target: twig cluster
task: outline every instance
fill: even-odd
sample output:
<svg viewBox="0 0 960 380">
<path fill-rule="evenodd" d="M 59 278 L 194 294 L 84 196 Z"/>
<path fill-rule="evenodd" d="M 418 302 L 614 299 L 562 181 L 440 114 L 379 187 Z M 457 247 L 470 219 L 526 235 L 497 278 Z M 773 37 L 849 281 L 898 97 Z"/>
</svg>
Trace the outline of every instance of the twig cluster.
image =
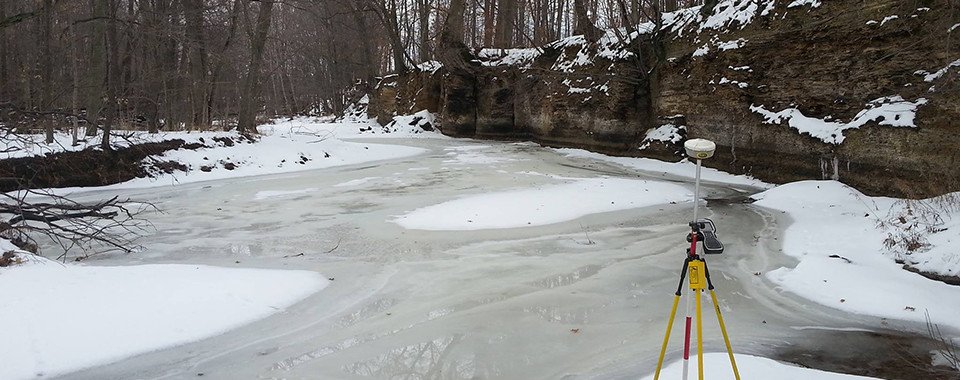
<svg viewBox="0 0 960 380">
<path fill-rule="evenodd" d="M 46 237 L 61 248 L 63 252 L 56 258 L 65 260 L 73 252 L 78 250 L 82 253 L 76 256 L 77 261 L 93 254 L 110 251 L 132 252 L 136 249 L 133 240 L 152 226 L 148 221 L 138 218 L 140 214 L 157 208 L 152 204 L 132 201 L 115 197 L 95 203 L 81 203 L 49 191 L 41 190 L 25 190 L 15 193 L 0 194 L 0 236 L 16 241 L 27 242 L 35 246 L 39 246 L 32 236 L 40 235 Z"/>
</svg>

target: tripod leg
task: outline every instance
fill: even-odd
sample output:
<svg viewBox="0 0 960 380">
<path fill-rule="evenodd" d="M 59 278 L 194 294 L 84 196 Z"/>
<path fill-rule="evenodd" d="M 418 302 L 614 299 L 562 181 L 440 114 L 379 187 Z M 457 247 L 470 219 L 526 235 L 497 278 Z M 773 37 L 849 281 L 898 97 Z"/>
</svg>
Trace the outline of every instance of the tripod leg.
<svg viewBox="0 0 960 380">
<path fill-rule="evenodd" d="M 694 290 L 696 301 L 696 317 L 697 339 L 698 370 L 698 380 L 704 380 L 703 350 L 702 327 L 702 321 L 701 298 L 702 290 Z"/>
<path fill-rule="evenodd" d="M 738 370 L 734 357 L 731 345 L 725 326 L 715 292 L 711 288 L 710 292 L 721 330 L 725 343 L 728 354 L 735 377 L 736 380 L 740 380 L 740 376 Z"/>
<path fill-rule="evenodd" d="M 658 361 L 654 378 L 654 380 L 659 380 L 659 377 L 668 343 L 672 328 L 678 305 L 680 300 L 680 296 L 676 295 L 674 300 L 667 327 L 666 332 L 661 350 Z"/>
<path fill-rule="evenodd" d="M 731 365 L 736 380 L 740 380 L 740 376 L 738 370 L 733 353 L 731 344 L 724 323 L 719 305 L 710 276 L 709 268 L 704 261 L 704 271 L 710 292 L 714 307 L 724 340 Z"/>
<path fill-rule="evenodd" d="M 688 268 L 689 259 L 685 260 L 681 270 L 679 284 L 674 300 L 667 326 L 665 336 L 659 357 L 654 378 L 654 380 L 659 380 L 659 376 L 661 371 L 664 358 L 676 313 L 680 298 L 685 276 Z"/>
</svg>

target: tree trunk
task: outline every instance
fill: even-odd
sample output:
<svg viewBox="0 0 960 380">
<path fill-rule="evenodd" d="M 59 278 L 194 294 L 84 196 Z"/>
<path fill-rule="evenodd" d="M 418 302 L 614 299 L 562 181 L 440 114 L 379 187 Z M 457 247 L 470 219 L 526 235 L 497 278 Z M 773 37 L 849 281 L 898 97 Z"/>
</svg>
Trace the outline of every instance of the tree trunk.
<svg viewBox="0 0 960 380">
<path fill-rule="evenodd" d="M 535 0 L 535 6 L 534 39 L 535 44 L 539 46 L 549 42 L 550 38 L 549 13 L 549 0 Z"/>
<path fill-rule="evenodd" d="M 556 18 L 555 21 L 556 33 L 553 39 L 558 39 L 563 36 L 562 32 L 564 24 L 564 14 L 565 14 L 564 10 L 566 6 L 564 0 L 557 0 Z"/>
<path fill-rule="evenodd" d="M 574 35 L 584 35 L 588 41 L 596 41 L 598 36 L 598 31 L 597 29 L 590 20 L 587 10 L 586 1 L 588 0 L 573 0 L 575 17 L 575 22 Z"/>
<path fill-rule="evenodd" d="M 43 6 L 41 24 L 41 94 L 41 110 L 52 110 L 52 68 L 53 62 L 51 48 L 51 32 L 53 21 L 53 0 L 43 0 Z M 45 132 L 45 142 L 51 145 L 54 141 L 54 129 L 52 117 L 43 117 L 43 121 Z"/>
<path fill-rule="evenodd" d="M 497 9 L 495 45 L 500 48 L 509 48 L 513 47 L 514 25 L 516 10 L 516 0 L 501 0 Z"/>
<path fill-rule="evenodd" d="M 197 126 L 209 126 L 207 103 L 207 95 L 204 91 L 208 88 L 207 79 L 207 56 L 203 30 L 204 10 L 203 0 L 182 0 L 186 31 L 186 46 L 188 50 L 189 74 L 191 83 L 188 88 L 191 112 L 191 122 Z"/>
<path fill-rule="evenodd" d="M 255 126 L 256 106 L 255 99 L 260 90 L 258 85 L 264 50 L 270 26 L 274 2 L 259 2 L 259 10 L 257 18 L 255 32 L 251 39 L 250 61 L 247 74 L 244 80 L 240 95 L 240 104 L 238 127 L 239 133 L 256 132 Z"/>
<path fill-rule="evenodd" d="M 107 61 L 107 96 L 106 115 L 101 143 L 101 149 L 105 151 L 111 150 L 110 141 L 110 135 L 113 125 L 117 119 L 119 107 L 118 101 L 118 97 L 121 68 L 119 64 L 119 50 L 117 12 L 117 0 L 103 0 L 109 4 L 108 17 L 108 26 L 106 31 Z"/>
<path fill-rule="evenodd" d="M 524 39 L 529 37 L 525 34 L 526 26 L 526 4 L 525 0 L 516 0 L 517 2 L 516 10 L 514 16 L 514 29 L 513 46 L 524 46 L 528 41 Z"/>
<path fill-rule="evenodd" d="M 484 22 L 483 26 L 484 30 L 483 43 L 484 47 L 489 47 L 493 45 L 495 31 L 494 24 L 496 0 L 485 0 L 484 13 Z"/>
<path fill-rule="evenodd" d="M 429 50 L 429 32 L 430 0 L 418 0 L 419 34 L 420 38 L 419 49 L 419 58 L 422 63 L 430 59 Z"/>
<path fill-rule="evenodd" d="M 7 99 L 9 84 L 7 63 L 8 57 L 8 46 L 6 28 L 0 28 L 0 100 L 9 100 Z M 6 1 L 0 1 L 0 20 L 6 19 Z M 4 116 L 0 116 L 0 120 L 2 120 Z"/>
<path fill-rule="evenodd" d="M 205 102 L 207 110 L 212 110 L 214 105 L 214 98 L 217 91 L 217 85 L 219 81 L 220 74 L 227 60 L 225 56 L 235 37 L 241 6 L 241 0 L 234 0 L 231 10 L 227 35 L 224 43 L 220 50 L 214 66 L 212 74 L 208 83 L 208 88 L 206 92 L 206 98 Z"/>
<path fill-rule="evenodd" d="M 372 81 L 377 71 L 374 62 L 374 50 L 370 43 L 371 39 L 369 37 L 367 21 L 364 14 L 359 9 L 354 7 L 352 1 L 350 5 L 353 17 L 360 35 L 361 55 L 362 76 L 365 81 Z"/>
<path fill-rule="evenodd" d="M 93 0 L 93 11 L 90 32 L 90 60 L 86 77 L 86 95 L 86 117 L 89 121 L 85 132 L 85 136 L 95 136 L 97 132 L 97 127 L 101 110 L 103 107 L 104 85 L 106 81 L 106 35 L 105 18 L 107 18 L 108 0 Z"/>
<path fill-rule="evenodd" d="M 79 113 L 79 80 L 78 61 L 80 57 L 78 46 L 80 46 L 79 40 L 76 36 L 76 32 L 74 27 L 70 28 L 72 45 L 70 50 L 70 54 L 72 83 L 72 92 L 71 101 L 72 111 L 74 115 L 72 119 L 72 142 L 71 146 L 78 146 L 78 139 L 79 121 L 78 117 Z"/>
<path fill-rule="evenodd" d="M 384 7 L 384 25 L 388 35 L 390 42 L 394 66 L 394 71 L 398 73 L 406 72 L 408 68 L 406 64 L 405 53 L 403 42 L 400 36 L 400 32 L 396 14 L 396 4 L 394 0 L 391 0 L 391 7 Z"/>
</svg>

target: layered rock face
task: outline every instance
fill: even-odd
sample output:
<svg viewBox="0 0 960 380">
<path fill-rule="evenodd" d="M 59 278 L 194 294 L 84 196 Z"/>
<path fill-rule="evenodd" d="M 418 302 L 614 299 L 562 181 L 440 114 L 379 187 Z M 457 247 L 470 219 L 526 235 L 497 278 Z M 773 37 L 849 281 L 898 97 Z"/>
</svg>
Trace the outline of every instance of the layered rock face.
<svg viewBox="0 0 960 380">
<path fill-rule="evenodd" d="M 454 72 L 435 67 L 384 78 L 371 98 L 370 111 L 382 122 L 423 109 L 438 113 L 442 133 L 459 137 L 532 140 L 548 146 L 575 147 L 617 155 L 679 159 L 680 146 L 686 138 L 708 138 L 718 143 L 717 156 L 704 164 L 778 183 L 797 180 L 836 178 L 869 194 L 922 197 L 960 190 L 960 84 L 960 4 L 946 0 L 915 1 L 795 0 L 726 0 L 709 12 L 692 9 L 665 15 L 662 28 L 642 24 L 639 31 L 610 31 L 596 42 L 575 36 L 535 49 L 483 49 L 471 70 Z"/>
</svg>

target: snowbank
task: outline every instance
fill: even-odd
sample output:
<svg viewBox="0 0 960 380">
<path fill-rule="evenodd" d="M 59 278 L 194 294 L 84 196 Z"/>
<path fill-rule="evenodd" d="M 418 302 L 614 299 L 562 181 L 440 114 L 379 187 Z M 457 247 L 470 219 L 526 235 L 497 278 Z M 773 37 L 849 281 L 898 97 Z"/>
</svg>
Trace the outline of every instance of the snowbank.
<svg viewBox="0 0 960 380">
<path fill-rule="evenodd" d="M 469 230 L 511 228 L 543 225 L 568 221 L 590 214 L 630 209 L 674 202 L 684 202 L 692 200 L 692 195 L 685 187 L 663 182 L 613 178 L 593 178 L 577 180 L 566 184 L 548 186 L 537 189 L 527 189 L 471 196 L 415 210 L 396 219 L 396 223 L 407 229 L 438 230 Z"/>
<path fill-rule="evenodd" d="M 150 134 L 142 131 L 128 132 L 133 135 L 129 140 L 136 143 L 154 142 L 181 138 L 188 144 L 203 145 L 195 150 L 187 149 L 173 150 L 151 158 L 161 161 L 176 161 L 187 165 L 187 172 L 175 171 L 171 174 L 158 172 L 151 178 L 138 178 L 127 182 L 105 187 L 112 189 L 137 188 L 300 171 L 407 157 L 424 153 L 425 149 L 397 145 L 375 144 L 356 141 L 369 137 L 440 137 L 440 133 L 425 133 L 420 124 L 394 128 L 385 135 L 375 123 L 331 123 L 318 118 L 301 117 L 291 119 L 275 120 L 273 124 L 258 126 L 259 136 L 258 142 L 243 142 L 235 132 L 173 132 Z M 82 149 L 86 146 L 50 145 L 7 141 L 8 145 L 17 144 L 18 149 L 0 158 L 27 156 Z M 407 118 L 424 119 L 425 115 L 419 114 Z M 60 134 L 57 140 L 68 139 L 68 135 Z M 25 135 L 29 139 L 38 139 L 43 136 Z M 130 145 L 126 141 L 118 146 Z M 222 143 L 230 138 L 229 143 Z"/>
<path fill-rule="evenodd" d="M 837 181 L 802 181 L 781 186 L 754 196 L 758 200 L 755 205 L 783 211 L 795 221 L 784 231 L 783 252 L 800 260 L 795 268 L 778 268 L 765 276 L 785 290 L 827 306 L 853 313 L 925 323 L 926 312 L 934 323 L 960 330 L 960 302 L 943 302 L 960 298 L 960 287 L 938 282 L 904 270 L 884 243 L 898 230 L 886 221 L 893 219 L 895 224 L 910 223 L 909 214 L 901 219 L 902 202 L 891 198 L 869 197 Z M 927 235 L 930 245 L 899 259 L 913 260 L 920 259 L 943 272 L 957 274 L 960 267 L 960 241 L 955 230 L 960 229 L 960 212 L 943 212 L 940 217 L 948 221 L 940 227 L 947 229 Z"/>
<path fill-rule="evenodd" d="M 20 266 L 0 269 L 0 287 L 3 291 L 3 305 L 0 309 L 0 319 L 4 324 L 0 355 L 3 359 L 0 375 L 4 379 L 23 379 L 55 376 L 88 367 L 107 363 L 142 353 L 207 338 L 278 312 L 326 286 L 329 281 L 315 272 L 299 271 L 223 268 L 193 265 L 151 265 L 116 267 L 64 265 L 43 259 Z"/>
<path fill-rule="evenodd" d="M 367 133 L 381 135 L 390 135 L 396 137 L 403 137 L 407 138 L 418 137 L 445 137 L 438 133 L 425 133 L 428 132 L 439 132 L 439 126 L 434 115 L 430 112 L 426 110 L 422 110 L 410 115 L 404 115 L 394 116 L 392 121 L 383 126 L 373 124 L 361 131 Z"/>
<path fill-rule="evenodd" d="M 163 160 L 172 160 L 187 164 L 191 170 L 186 173 L 176 173 L 172 175 L 164 175 L 157 179 L 139 179 L 126 183 L 127 187 L 149 186 L 158 184 L 182 183 L 291 172 L 413 156 L 422 153 L 423 149 L 404 146 L 348 142 L 341 139 L 359 136 L 362 129 L 369 127 L 368 123 L 323 123 L 306 117 L 259 126 L 261 134 L 259 142 L 250 144 L 240 144 L 229 147 L 207 148 L 171 151 L 156 158 Z"/>
<path fill-rule="evenodd" d="M 771 359 L 742 354 L 735 354 L 735 359 L 742 379 L 806 380 L 812 379 L 821 380 L 852 380 L 857 379 L 864 380 L 875 378 L 835 373 L 800 367 L 785 363 L 778 362 Z M 730 380 L 735 379 L 728 357 L 727 353 L 705 353 L 704 358 L 704 366 L 706 378 L 713 380 Z M 681 377 L 682 361 L 678 360 L 665 366 L 660 375 L 660 379 L 677 379 Z M 695 379 L 697 371 L 697 355 L 691 355 L 690 360 L 690 377 Z M 653 379 L 654 375 L 650 374 L 642 379 L 649 380 Z"/>
</svg>

